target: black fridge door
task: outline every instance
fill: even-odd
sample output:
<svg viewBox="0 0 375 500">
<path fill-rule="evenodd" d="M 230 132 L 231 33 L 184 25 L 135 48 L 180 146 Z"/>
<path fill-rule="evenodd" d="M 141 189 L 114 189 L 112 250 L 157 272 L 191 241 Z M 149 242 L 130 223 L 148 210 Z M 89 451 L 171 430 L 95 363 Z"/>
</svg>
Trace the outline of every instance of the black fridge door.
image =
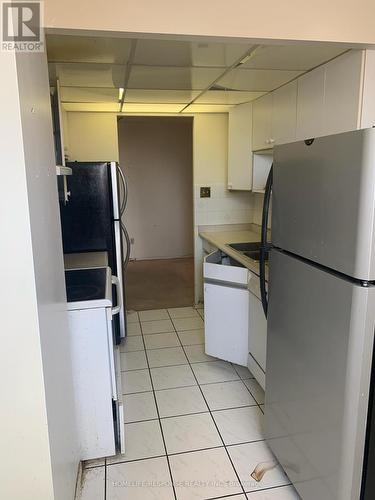
<svg viewBox="0 0 375 500">
<path fill-rule="evenodd" d="M 69 186 L 71 193 L 70 200 L 66 205 L 60 204 L 63 244 L 64 253 L 73 253 L 95 251 L 110 251 L 113 247 L 113 209 L 110 176 L 110 164 L 106 162 L 99 163 L 85 162 L 71 162 L 66 165 L 72 168 L 72 175 L 69 180 Z M 117 271 L 112 268 L 113 273 Z"/>
</svg>

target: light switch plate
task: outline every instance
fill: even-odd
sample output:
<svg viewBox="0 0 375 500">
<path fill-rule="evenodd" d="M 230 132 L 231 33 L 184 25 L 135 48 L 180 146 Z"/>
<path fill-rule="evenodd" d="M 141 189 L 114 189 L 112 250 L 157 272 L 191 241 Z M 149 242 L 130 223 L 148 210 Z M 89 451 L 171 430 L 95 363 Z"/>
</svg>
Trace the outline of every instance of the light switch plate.
<svg viewBox="0 0 375 500">
<path fill-rule="evenodd" d="M 200 198 L 210 198 L 211 196 L 211 188 L 209 187 L 200 187 Z"/>
</svg>

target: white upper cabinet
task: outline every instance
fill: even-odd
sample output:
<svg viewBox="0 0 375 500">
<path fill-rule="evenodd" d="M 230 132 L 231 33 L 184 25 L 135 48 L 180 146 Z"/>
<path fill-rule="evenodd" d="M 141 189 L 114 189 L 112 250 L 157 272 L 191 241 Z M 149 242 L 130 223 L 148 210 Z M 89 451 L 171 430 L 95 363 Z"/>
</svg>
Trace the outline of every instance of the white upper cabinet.
<svg viewBox="0 0 375 500">
<path fill-rule="evenodd" d="M 297 81 L 295 80 L 286 85 L 283 86 L 273 92 L 272 119 L 272 139 L 276 145 L 294 141 L 296 136 L 296 123 L 297 101 Z"/>
<path fill-rule="evenodd" d="M 253 106 L 253 151 L 272 148 L 274 144 L 280 144 L 295 141 L 296 125 L 297 86 L 296 81 L 294 81 L 254 101 Z"/>
<path fill-rule="evenodd" d="M 324 89 L 325 71 L 323 66 L 322 66 L 298 78 L 297 114 L 296 131 L 296 140 L 311 138 L 322 134 L 317 132 L 322 130 L 324 115 Z"/>
<path fill-rule="evenodd" d="M 273 96 L 271 92 L 253 102 L 253 150 L 266 149 L 272 147 L 272 108 Z"/>
<path fill-rule="evenodd" d="M 297 127 L 296 136 L 298 140 L 338 133 L 356 129 L 360 127 L 360 121 L 362 101 L 363 70 L 364 64 L 364 52 L 353 50 L 298 78 L 297 119 Z"/>
<path fill-rule="evenodd" d="M 236 106 L 229 111 L 228 134 L 228 190 L 252 190 L 252 103 L 244 103 Z"/>
<path fill-rule="evenodd" d="M 366 50 L 365 53 L 364 74 L 363 95 L 363 102 L 360 128 L 367 128 L 375 126 L 375 55 L 375 50 Z"/>
<path fill-rule="evenodd" d="M 362 91 L 362 71 L 364 60 L 364 51 L 351 51 L 331 61 L 324 66 L 325 72 L 325 84 L 323 114 L 323 124 L 322 131 L 324 135 L 332 134 L 354 130 L 360 127 L 360 118 Z"/>
</svg>

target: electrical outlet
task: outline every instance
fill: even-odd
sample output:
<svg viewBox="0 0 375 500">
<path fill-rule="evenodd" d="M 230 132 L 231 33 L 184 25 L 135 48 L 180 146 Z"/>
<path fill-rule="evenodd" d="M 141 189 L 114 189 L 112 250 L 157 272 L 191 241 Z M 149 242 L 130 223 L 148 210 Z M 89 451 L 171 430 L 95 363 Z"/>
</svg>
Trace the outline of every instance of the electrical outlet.
<svg viewBox="0 0 375 500">
<path fill-rule="evenodd" d="M 209 187 L 200 187 L 200 198 L 210 198 L 211 196 L 211 188 Z"/>
</svg>

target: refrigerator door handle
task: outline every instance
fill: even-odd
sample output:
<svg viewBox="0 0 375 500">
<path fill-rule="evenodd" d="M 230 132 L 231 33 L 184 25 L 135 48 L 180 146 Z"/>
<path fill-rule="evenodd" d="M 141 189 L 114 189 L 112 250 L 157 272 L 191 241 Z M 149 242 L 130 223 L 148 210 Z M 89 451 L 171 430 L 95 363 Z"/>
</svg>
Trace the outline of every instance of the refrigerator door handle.
<svg viewBox="0 0 375 500">
<path fill-rule="evenodd" d="M 124 214 L 127 205 L 128 195 L 128 187 L 127 180 L 119 164 L 117 164 L 117 169 L 122 186 L 123 190 L 123 199 L 121 200 L 120 207 L 120 216 Z"/>
<path fill-rule="evenodd" d="M 125 256 L 123 264 L 124 270 L 126 270 L 128 264 L 130 259 L 131 244 L 129 235 L 127 230 L 124 224 L 121 221 L 121 229 L 123 233 L 125 239 L 126 245 L 126 256 Z"/>
<path fill-rule="evenodd" d="M 267 180 L 264 197 L 262 217 L 261 242 L 260 257 L 260 289 L 262 305 L 264 313 L 267 319 L 268 307 L 268 296 L 266 286 L 266 259 L 271 247 L 267 240 L 267 236 L 269 213 L 270 204 L 273 181 L 273 164 L 272 164 Z"/>
<path fill-rule="evenodd" d="M 112 308 L 112 316 L 116 315 L 117 314 L 121 311 L 121 305 L 123 300 L 122 297 L 122 292 L 120 282 L 117 276 L 112 275 L 112 284 L 116 285 L 117 297 L 117 306 L 113 307 Z"/>
</svg>

